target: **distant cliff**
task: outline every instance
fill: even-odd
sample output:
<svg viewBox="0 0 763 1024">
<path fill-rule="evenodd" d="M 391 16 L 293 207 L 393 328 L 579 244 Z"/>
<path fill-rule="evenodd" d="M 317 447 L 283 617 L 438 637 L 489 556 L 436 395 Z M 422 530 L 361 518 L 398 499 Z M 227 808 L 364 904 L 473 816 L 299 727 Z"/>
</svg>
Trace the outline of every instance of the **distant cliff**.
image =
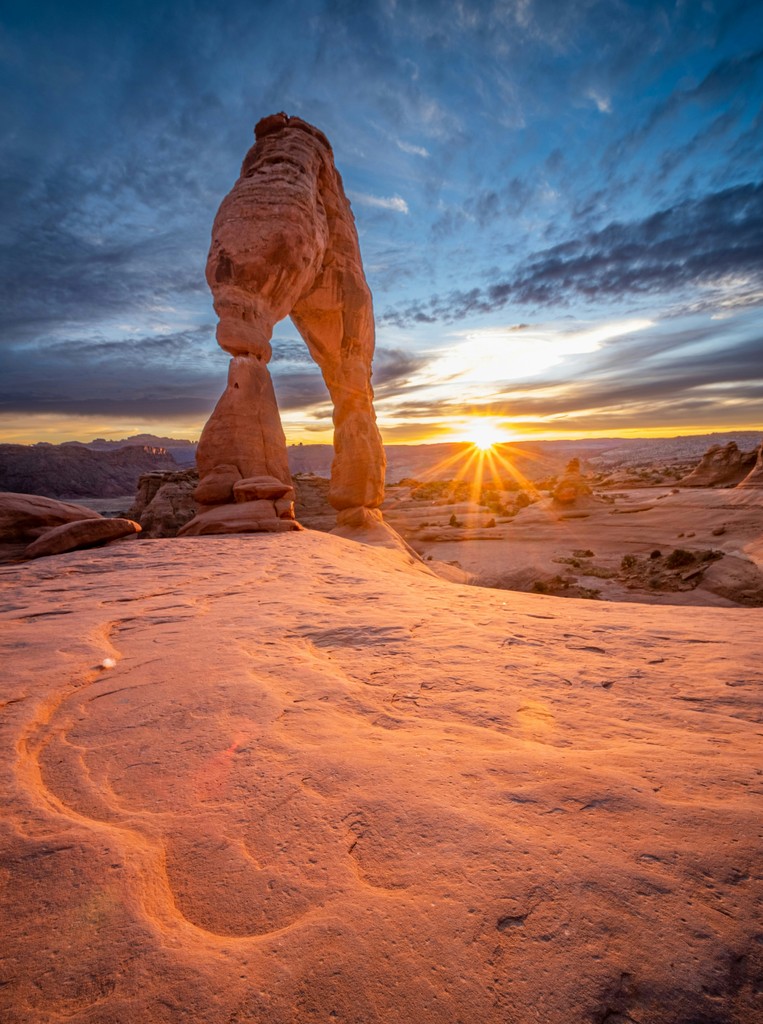
<svg viewBox="0 0 763 1024">
<path fill-rule="evenodd" d="M 49 497 L 70 498 L 94 496 L 115 497 L 134 493 L 140 476 L 153 470 L 178 470 L 178 464 L 170 453 L 163 447 L 144 445 L 132 445 L 111 450 L 94 450 L 76 443 L 56 445 L 41 443 L 33 445 L 0 444 L 0 490 L 42 495 Z"/>
</svg>

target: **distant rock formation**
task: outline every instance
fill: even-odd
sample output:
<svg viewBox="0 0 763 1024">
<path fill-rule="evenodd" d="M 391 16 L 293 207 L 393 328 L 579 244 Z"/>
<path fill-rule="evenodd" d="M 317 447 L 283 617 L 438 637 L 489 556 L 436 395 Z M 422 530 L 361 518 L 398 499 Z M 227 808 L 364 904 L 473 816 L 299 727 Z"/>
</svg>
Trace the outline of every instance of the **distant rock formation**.
<svg viewBox="0 0 763 1024">
<path fill-rule="evenodd" d="M 763 443 L 762 441 L 757 450 L 753 453 L 755 460 L 752 468 L 750 472 L 737 486 L 741 488 L 763 488 Z"/>
<path fill-rule="evenodd" d="M 33 445 L 0 444 L 0 489 L 17 493 L 38 494 L 54 498 L 103 497 L 116 497 L 134 493 L 139 477 L 151 470 L 178 469 L 175 459 L 162 447 L 133 445 L 112 450 L 99 450 L 73 443 L 54 445 L 42 443 Z"/>
<path fill-rule="evenodd" d="M 568 463 L 564 474 L 557 484 L 552 493 L 552 497 L 555 503 L 565 506 L 573 505 L 579 498 L 591 495 L 592 491 L 581 472 L 580 462 L 579 458 L 573 458 Z"/>
<path fill-rule="evenodd" d="M 164 450 L 173 457 L 178 466 L 185 468 L 195 465 L 196 442 L 185 439 L 179 439 L 151 434 L 139 434 L 119 440 L 108 440 L 101 438 L 88 442 L 66 442 L 96 451 L 112 451 L 128 447 L 141 446 L 145 448 L 159 448 Z"/>
<path fill-rule="evenodd" d="M 194 491 L 200 481 L 195 468 L 177 472 L 153 472 L 140 477 L 134 502 L 128 513 L 129 517 L 138 521 L 145 537 L 173 537 L 199 512 L 199 506 L 194 497 Z"/>
<path fill-rule="evenodd" d="M 735 442 L 731 441 L 725 445 L 715 445 L 710 447 L 694 470 L 677 482 L 680 487 L 734 487 L 741 483 L 750 473 L 756 462 L 756 451 L 742 453 Z"/>
<path fill-rule="evenodd" d="M 222 506 L 220 523 L 243 522 L 244 509 L 229 512 L 234 500 L 234 486 L 241 481 L 267 476 L 291 487 L 285 439 L 267 364 L 271 356 L 270 340 L 275 323 L 290 315 L 323 375 L 334 406 L 334 452 L 329 499 L 335 509 L 376 524 L 376 516 L 369 514 L 383 501 L 385 458 L 372 404 L 371 363 L 374 347 L 374 325 L 371 295 L 364 276 L 354 219 L 325 135 L 301 119 L 280 113 L 262 119 L 255 128 L 256 142 L 245 157 L 239 179 L 222 204 L 215 219 L 206 273 L 219 321 L 216 340 L 232 356 L 226 388 L 202 434 L 196 455 L 201 480 L 195 496 L 202 505 L 212 506 L 199 515 L 199 528 L 189 525 L 187 532 L 216 532 L 214 506 Z M 259 506 L 248 527 L 253 530 L 272 528 Z M 292 515 L 273 506 L 271 519 L 296 524 Z"/>
</svg>

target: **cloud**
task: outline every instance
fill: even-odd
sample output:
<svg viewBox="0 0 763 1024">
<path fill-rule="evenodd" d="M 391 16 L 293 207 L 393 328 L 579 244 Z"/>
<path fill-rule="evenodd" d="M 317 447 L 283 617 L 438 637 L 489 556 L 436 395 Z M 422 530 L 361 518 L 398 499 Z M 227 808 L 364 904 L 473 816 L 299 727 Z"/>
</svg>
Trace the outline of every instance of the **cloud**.
<svg viewBox="0 0 763 1024">
<path fill-rule="evenodd" d="M 386 197 L 376 196 L 364 193 L 354 192 L 349 192 L 350 198 L 361 205 L 405 214 L 409 214 L 409 207 L 405 200 L 400 196 Z"/>
<path fill-rule="evenodd" d="M 208 415 L 225 384 L 225 357 L 217 352 L 210 325 L 158 336 L 109 338 L 104 337 L 60 339 L 53 343 L 46 340 L 5 346 L 0 351 L 0 413 L 58 413 L 68 415 L 121 415 L 172 419 L 180 415 Z"/>
<path fill-rule="evenodd" d="M 644 122 L 609 147 L 604 160 L 605 166 L 613 167 L 622 161 L 627 151 L 636 149 L 662 124 L 681 112 L 690 104 L 700 105 L 734 103 L 744 91 L 754 89 L 754 82 L 763 67 L 763 50 L 755 52 L 721 58 L 698 83 L 683 82 L 667 97 L 656 104 Z"/>
<path fill-rule="evenodd" d="M 606 228 L 533 254 L 515 274 L 487 285 L 454 291 L 444 298 L 434 297 L 425 303 L 418 302 L 385 312 L 382 321 L 404 327 L 416 322 L 455 321 L 471 315 L 499 310 L 509 303 L 542 307 L 562 307 L 579 298 L 592 302 L 611 302 L 643 295 L 670 294 L 688 286 L 717 286 L 726 294 L 730 287 L 749 288 L 750 280 L 760 280 L 763 273 L 763 183 L 750 183 L 694 199 L 690 199 L 630 223 L 611 222 Z"/>
<path fill-rule="evenodd" d="M 600 113 L 606 113 L 608 114 L 612 112 L 612 107 L 611 98 L 594 89 L 589 89 L 586 93 L 586 97 L 594 103 Z"/>
<path fill-rule="evenodd" d="M 416 155 L 425 158 L 430 158 L 430 152 L 425 147 L 412 144 L 396 138 L 396 144 L 401 151 L 411 155 Z"/>
</svg>

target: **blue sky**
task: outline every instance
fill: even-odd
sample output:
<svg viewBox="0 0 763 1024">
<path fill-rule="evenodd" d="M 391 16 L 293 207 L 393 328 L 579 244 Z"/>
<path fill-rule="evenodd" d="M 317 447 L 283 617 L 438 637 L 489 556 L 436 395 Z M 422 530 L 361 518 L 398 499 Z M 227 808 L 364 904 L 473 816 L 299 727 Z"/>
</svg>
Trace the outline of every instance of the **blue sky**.
<svg viewBox="0 0 763 1024">
<path fill-rule="evenodd" d="M 0 436 L 9 441 L 123 436 L 141 430 L 196 437 L 225 383 L 227 358 L 214 341 L 214 316 L 203 274 L 210 229 L 219 202 L 234 183 L 258 118 L 281 109 L 317 124 L 329 137 L 355 213 L 378 324 L 374 382 L 382 432 L 389 442 L 463 437 L 470 416 L 489 416 L 508 436 L 676 433 L 758 426 L 763 419 L 763 20 L 757 3 L 516 0 L 480 3 L 409 0 L 303 0 L 161 3 L 6 3 L 0 21 Z M 276 326 L 272 370 L 289 440 L 330 440 L 330 410 L 319 374 L 289 320 Z"/>
</svg>

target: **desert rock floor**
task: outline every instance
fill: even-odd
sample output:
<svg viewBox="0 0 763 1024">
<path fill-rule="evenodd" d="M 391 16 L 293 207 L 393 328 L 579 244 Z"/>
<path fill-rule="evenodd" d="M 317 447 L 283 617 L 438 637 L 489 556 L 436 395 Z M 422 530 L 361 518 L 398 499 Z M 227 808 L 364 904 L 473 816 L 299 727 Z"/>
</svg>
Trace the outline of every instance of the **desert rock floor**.
<svg viewBox="0 0 763 1024">
<path fill-rule="evenodd" d="M 503 519 L 473 504 L 454 505 L 411 501 L 406 487 L 391 490 L 385 509 L 386 518 L 424 558 L 460 567 L 478 584 L 526 592 L 536 588 L 562 596 L 590 596 L 605 600 L 660 604 L 763 607 L 763 493 L 758 489 L 698 489 L 645 488 L 607 492 L 565 509 L 547 498 L 522 510 L 514 519 Z M 673 572 L 666 561 L 675 549 L 687 551 L 697 560 Z M 622 570 L 622 558 L 627 554 L 636 560 L 633 569 Z M 453 513 L 460 524 L 456 529 L 448 525 Z M 703 553 L 714 552 L 713 560 L 703 560 Z M 485 528 L 492 518 L 495 527 Z"/>
<path fill-rule="evenodd" d="M 454 585 L 410 564 L 401 556 L 310 531 L 298 534 L 128 542 L 0 569 L 3 590 L 2 839 L 2 932 L 0 1018 L 9 1024 L 389 1022 L 432 1024 L 749 1024 L 761 1020 L 760 751 L 761 618 L 759 609 L 660 607 L 572 600 Z"/>
</svg>

